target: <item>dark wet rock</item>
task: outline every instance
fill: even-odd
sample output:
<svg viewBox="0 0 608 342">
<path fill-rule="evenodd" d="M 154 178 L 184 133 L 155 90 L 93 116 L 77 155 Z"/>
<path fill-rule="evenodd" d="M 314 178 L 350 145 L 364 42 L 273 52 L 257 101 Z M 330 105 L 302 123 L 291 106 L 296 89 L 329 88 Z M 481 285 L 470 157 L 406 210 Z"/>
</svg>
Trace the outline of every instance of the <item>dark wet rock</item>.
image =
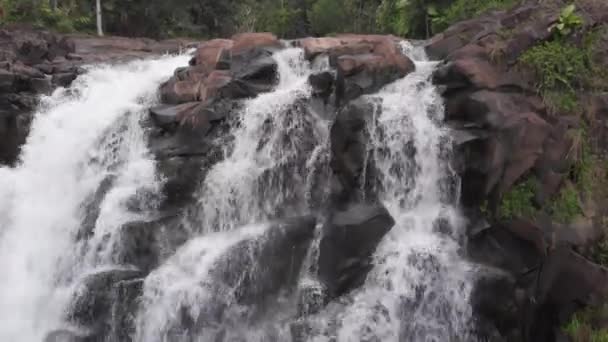
<svg viewBox="0 0 608 342">
<path fill-rule="evenodd" d="M 156 156 L 159 173 L 163 178 L 161 209 L 174 209 L 187 204 L 193 199 L 193 194 L 198 188 L 200 182 L 205 176 L 207 171 L 224 157 L 224 148 L 230 138 L 225 124 L 213 125 L 211 130 L 204 136 L 196 135 L 197 129 L 179 128 L 173 132 L 166 132 L 150 137 L 150 147 Z"/>
<path fill-rule="evenodd" d="M 47 334 L 43 341 L 44 342 L 86 342 L 86 337 L 76 332 L 69 330 L 57 330 L 51 332 Z"/>
<path fill-rule="evenodd" d="M 601 304 L 607 299 L 608 291 L 605 285 L 608 277 L 608 269 L 592 263 L 568 248 L 557 248 L 548 255 L 539 272 L 536 288 L 536 294 L 532 317 L 527 323 L 527 336 L 530 341 L 552 341 L 556 338 L 555 333 L 558 329 L 554 329 L 568 323 L 572 314 L 578 311 L 582 308 Z"/>
<path fill-rule="evenodd" d="M 133 266 L 145 274 L 147 274 L 155 268 L 159 266 L 160 262 L 175 251 L 186 242 L 188 235 L 181 223 L 180 215 L 174 214 L 148 221 L 138 221 L 127 223 L 120 228 L 117 246 L 115 252 L 115 260 L 120 264 Z"/>
<path fill-rule="evenodd" d="M 69 320 L 73 323 L 90 331 L 91 335 L 101 339 L 111 333 L 113 327 L 117 326 L 112 320 L 118 318 L 113 315 L 115 311 L 119 311 L 121 315 L 132 314 L 136 313 L 123 307 L 119 310 L 115 310 L 114 305 L 125 305 L 135 300 L 139 296 L 141 289 L 141 285 L 138 291 L 132 291 L 128 293 L 132 298 L 124 298 L 121 288 L 128 282 L 138 279 L 143 275 L 140 271 L 124 269 L 116 269 L 114 270 L 103 271 L 87 276 L 82 282 L 80 291 L 78 291 L 68 314 Z"/>
<path fill-rule="evenodd" d="M 181 312 L 181 327 L 176 327 L 176 331 L 186 331 L 193 336 L 201 336 L 196 333 L 204 330 L 204 336 L 214 336 L 222 340 L 224 336 L 238 336 L 246 341 L 246 328 L 263 321 L 262 317 L 272 317 L 278 307 L 286 303 L 296 285 L 315 230 L 315 219 L 311 217 L 299 217 L 270 222 L 264 233 L 247 238 L 228 249 L 223 255 L 219 256 L 209 272 L 206 289 L 216 294 L 200 304 L 200 313 L 197 318 L 191 317 L 185 307 Z"/>
<path fill-rule="evenodd" d="M 77 235 L 77 240 L 89 239 L 94 233 L 95 226 L 101 210 L 101 205 L 109 191 L 112 189 L 115 181 L 115 177 L 111 175 L 104 178 L 100 183 L 95 192 L 88 196 L 82 204 L 82 208 L 84 215 L 81 225 Z"/>
<path fill-rule="evenodd" d="M 289 289 L 295 286 L 300 274 L 300 270 L 314 234 L 316 220 L 312 217 L 299 217 L 270 223 L 271 227 L 261 236 L 238 244 L 231 249 L 224 258 L 220 258 L 215 269 L 211 273 L 217 275 L 228 288 L 235 289 L 237 301 L 242 304 L 251 305 L 270 299 L 277 295 L 281 289 Z"/>
<path fill-rule="evenodd" d="M 503 341 L 503 338 L 507 338 L 507 341 L 522 341 L 523 337 L 521 333 L 521 312 L 526 304 L 525 289 L 521 288 L 515 278 L 507 274 L 498 273 L 494 274 L 491 273 L 483 275 L 476 285 L 471 296 L 473 299 L 472 306 L 476 313 L 479 321 L 478 333 L 480 337 L 485 338 L 490 341 Z"/>
<path fill-rule="evenodd" d="M 308 81 L 311 86 L 313 90 L 313 94 L 322 98 L 327 99 L 331 94 L 333 90 L 334 82 L 334 77 L 331 72 L 323 72 L 319 73 L 310 75 Z"/>
<path fill-rule="evenodd" d="M 61 73 L 57 74 L 52 75 L 52 83 L 57 86 L 63 87 L 67 87 L 76 79 L 77 75 L 73 73 Z"/>
<path fill-rule="evenodd" d="M 343 190 L 339 196 L 345 199 L 355 197 L 354 193 L 360 188 L 359 184 L 362 180 L 360 178 L 366 165 L 365 164 L 367 149 L 368 136 L 366 128 L 376 109 L 374 105 L 364 100 L 357 100 L 351 102 L 340 110 L 337 115 L 330 132 L 331 150 L 332 154 L 331 167 L 340 183 Z"/>
<path fill-rule="evenodd" d="M 377 205 L 354 204 L 345 210 L 334 213 L 329 223 L 323 227 L 323 232 L 319 249 L 319 279 L 324 284 L 330 298 L 336 298 L 356 288 L 362 284 L 372 266 L 371 258 L 381 240 L 390 230 L 394 224 L 394 220 L 384 207 Z"/>
</svg>

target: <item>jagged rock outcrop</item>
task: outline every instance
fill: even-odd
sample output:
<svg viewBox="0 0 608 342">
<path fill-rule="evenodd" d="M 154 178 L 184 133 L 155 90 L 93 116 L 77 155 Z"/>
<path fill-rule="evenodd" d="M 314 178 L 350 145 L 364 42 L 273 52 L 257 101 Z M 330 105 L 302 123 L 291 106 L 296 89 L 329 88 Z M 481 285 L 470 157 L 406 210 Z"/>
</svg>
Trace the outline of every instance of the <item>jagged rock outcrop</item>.
<svg viewBox="0 0 608 342">
<path fill-rule="evenodd" d="M 606 287 L 592 285 L 606 282 L 606 269 L 584 259 L 578 252 L 589 257 L 591 248 L 606 234 L 598 221 L 602 214 L 594 213 L 580 217 L 569 223 L 558 222 L 544 213 L 521 217 L 501 217 L 500 210 L 502 198 L 517 185 L 532 177 L 537 181 L 531 205 L 541 209 L 569 184 L 579 139 L 573 132 L 582 130 L 582 120 L 549 110 L 538 92 L 536 75 L 518 64 L 520 56 L 532 47 L 555 36 L 552 29 L 566 3 L 561 1 L 526 1 L 510 10 L 491 12 L 476 18 L 455 24 L 444 32 L 432 38 L 426 50 L 433 58 L 445 60 L 434 75 L 434 82 L 443 87 L 446 104 L 446 120 L 454 132 L 456 151 L 455 166 L 462 178 L 462 205 L 476 213 L 470 215 L 474 222 L 480 216 L 486 218 L 471 226 L 468 250 L 473 260 L 502 271 L 480 280 L 474 295 L 473 304 L 480 317 L 480 324 L 488 337 L 517 341 L 555 341 L 572 313 L 586 305 L 597 304 L 606 299 Z M 579 1 L 576 7 L 584 22 L 580 30 L 584 31 L 605 23 L 608 18 L 608 7 L 593 1 Z M 592 100 L 582 102 L 585 121 L 590 123 L 591 137 L 601 137 L 604 127 L 602 115 L 592 116 L 588 113 L 600 113 L 606 108 L 599 96 L 591 95 Z"/>
</svg>

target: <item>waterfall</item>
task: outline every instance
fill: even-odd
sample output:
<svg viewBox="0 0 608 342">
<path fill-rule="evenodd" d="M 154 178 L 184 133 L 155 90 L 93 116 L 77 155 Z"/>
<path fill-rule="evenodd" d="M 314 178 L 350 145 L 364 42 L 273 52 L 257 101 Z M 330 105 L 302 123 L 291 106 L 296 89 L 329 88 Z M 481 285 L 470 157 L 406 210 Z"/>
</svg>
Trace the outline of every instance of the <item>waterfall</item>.
<svg viewBox="0 0 608 342">
<path fill-rule="evenodd" d="M 277 63 L 279 82 L 274 90 L 247 101 L 233 125 L 234 142 L 226 151 L 227 157 L 213 167 L 207 175 L 199 192 L 198 215 L 201 220 L 194 220 L 200 229 L 192 229 L 195 237 L 178 251 L 176 255 L 149 276 L 144 283 L 143 307 L 138 320 L 138 332 L 137 341 L 190 341 L 193 337 L 184 332 L 183 326 L 177 333 L 173 332 L 183 318 L 180 312 L 186 310 L 193 321 L 207 313 L 213 301 L 221 301 L 224 306 L 238 306 L 233 297 L 237 289 L 218 284 L 211 274 L 214 265 L 232 247 L 239 243 L 263 234 L 269 227 L 265 225 L 238 227 L 278 217 L 276 210 L 288 210 L 291 216 L 305 213 L 304 196 L 307 183 L 308 165 L 318 157 L 317 148 L 327 134 L 327 125 L 315 126 L 303 102 L 311 96 L 307 78 L 313 71 L 324 69 L 323 61 L 313 66 L 305 60 L 303 49 L 289 48 L 278 52 L 273 57 Z M 213 340 L 215 335 L 202 333 L 194 338 L 198 341 Z M 239 262 L 234 262 L 232 272 L 238 273 Z M 223 298 L 216 298 L 218 290 Z M 215 286 L 223 286 L 219 291 Z M 243 313 L 247 308 L 239 308 Z"/>
<path fill-rule="evenodd" d="M 40 342 L 49 331 L 64 329 L 78 330 L 67 317 L 88 276 L 111 270 L 137 273 L 138 293 L 129 338 L 112 336 L 108 341 L 169 342 L 245 341 L 249 342 L 474 341 L 469 332 L 473 321 L 470 303 L 472 274 L 462 255 L 464 222 L 457 209 L 459 179 L 450 167 L 451 137 L 443 122 L 443 102 L 430 79 L 436 64 L 427 60 L 424 49 L 403 42 L 403 52 L 415 61 L 416 71 L 372 94 L 362 96 L 374 109 L 365 128 L 368 140 L 361 186 L 362 203 L 369 189 L 396 222 L 373 254 L 373 267 L 360 287 L 326 304 L 323 298 L 326 290 L 316 272 L 332 183 L 330 133 L 336 110 L 327 101 L 320 107 L 310 104 L 316 99 L 308 76 L 330 70 L 328 61 L 321 58 L 309 63 L 302 48 L 283 48 L 272 55 L 279 81 L 271 91 L 239 102 L 238 109 L 226 116 L 227 135 L 222 159 L 207 168 L 194 194 L 195 200 L 176 215 L 188 238 L 148 273 L 121 262 L 117 252 L 123 225 L 149 219 L 155 212 L 162 185 L 152 153 L 148 151 L 144 121 L 148 109 L 157 102 L 157 88 L 176 68 L 188 64 L 188 56 L 172 56 L 114 66 L 94 66 L 69 89 L 60 89 L 42 101 L 18 167 L 0 169 L 0 264 L 5 275 L 0 282 L 0 341 Z M 173 234 L 165 226 L 160 233 Z"/>
<path fill-rule="evenodd" d="M 279 77 L 279 82 L 274 91 L 261 95 L 247 102 L 244 109 L 240 111 L 232 133 L 235 139 L 225 160 L 214 166 L 207 176 L 200 192 L 200 213 L 202 230 L 207 232 L 230 230 L 243 224 L 260 221 L 277 215 L 276 210 L 288 204 L 293 211 L 303 211 L 300 194 L 306 182 L 306 168 L 304 163 L 318 142 L 323 130 L 315 130 L 306 111 L 305 100 L 310 97 L 310 87 L 307 82 L 309 76 L 314 69 L 305 59 L 303 50 L 295 48 L 288 48 L 275 54 Z"/>
<path fill-rule="evenodd" d="M 441 97 L 431 82 L 431 75 L 436 63 L 427 61 L 424 50 L 404 42 L 403 49 L 416 63 L 416 71 L 367 98 L 376 105 L 376 113 L 368 128 L 371 138 L 368 150 L 368 163 L 373 163 L 376 179 L 370 180 L 375 186 L 381 200 L 395 219 L 396 224 L 380 245 L 375 256 L 375 266 L 365 283 L 354 295 L 343 311 L 338 314 L 338 331 L 333 335 L 340 341 L 471 341 L 468 331 L 471 324 L 471 310 L 468 297 L 471 290 L 469 267 L 459 254 L 463 223 L 457 209 L 457 177 L 449 167 L 450 137 L 447 129 L 441 126 L 444 109 Z"/>
<path fill-rule="evenodd" d="M 0 283 L 0 341 L 40 342 L 48 330 L 61 327 L 65 310 L 80 279 L 95 269 L 112 266 L 111 251 L 106 249 L 107 240 L 121 223 L 131 220 L 134 213 L 129 213 L 125 202 L 141 189 L 155 187 L 156 179 L 153 160 L 146 153 L 144 135 L 139 121 L 150 105 L 155 102 L 158 85 L 173 73 L 176 68 L 187 64 L 188 56 L 177 56 L 130 63 L 125 65 L 92 67 L 68 89 L 58 89 L 52 96 L 43 99 L 34 121 L 30 135 L 23 149 L 20 164 L 13 169 L 0 168 L 0 264 L 3 274 Z M 79 241 L 84 214 L 83 204 L 104 183 L 104 179 L 114 179 L 103 202 L 90 239 Z"/>
</svg>

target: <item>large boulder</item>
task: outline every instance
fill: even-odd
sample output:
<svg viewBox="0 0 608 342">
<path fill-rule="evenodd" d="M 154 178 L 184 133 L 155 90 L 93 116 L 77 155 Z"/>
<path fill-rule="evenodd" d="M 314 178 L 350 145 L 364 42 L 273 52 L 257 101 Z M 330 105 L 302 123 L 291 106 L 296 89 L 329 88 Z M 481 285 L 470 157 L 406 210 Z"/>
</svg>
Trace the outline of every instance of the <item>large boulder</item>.
<svg viewBox="0 0 608 342">
<path fill-rule="evenodd" d="M 330 299 L 336 298 L 362 285 L 368 273 L 372 267 L 372 257 L 379 243 L 395 224 L 394 220 L 385 208 L 380 205 L 353 204 L 345 210 L 334 213 L 328 223 L 324 226 L 319 248 L 318 275 L 320 280 L 324 286 Z"/>
<path fill-rule="evenodd" d="M 127 223 L 120 227 L 114 248 L 114 259 L 117 263 L 131 267 L 135 267 L 144 274 L 147 274 L 158 266 L 166 257 L 174 252 L 188 240 L 188 234 L 180 216 L 176 214 L 172 214 L 148 221 L 136 221 Z"/>
<path fill-rule="evenodd" d="M 304 49 L 305 55 L 310 61 L 319 56 L 328 56 L 331 66 L 337 70 L 336 80 L 336 105 L 344 104 L 364 94 L 369 94 L 377 91 L 385 85 L 405 76 L 416 69 L 413 63 L 401 50 L 399 38 L 391 36 L 369 35 L 340 35 L 330 38 L 304 38 L 295 43 Z"/>
<path fill-rule="evenodd" d="M 526 322 L 527 336 L 530 341 L 555 341 L 558 329 L 569 322 L 571 315 L 585 307 L 599 305 L 608 299 L 608 270 L 587 260 L 566 247 L 561 247 L 552 251 L 543 262 L 537 278 L 534 306 L 530 321 Z"/>
<path fill-rule="evenodd" d="M 233 36 L 232 39 L 234 42 L 232 49 L 233 56 L 235 55 L 239 55 L 249 50 L 261 48 L 280 49 L 282 45 L 278 38 L 274 34 L 270 33 L 263 33 L 241 33 Z"/>
</svg>

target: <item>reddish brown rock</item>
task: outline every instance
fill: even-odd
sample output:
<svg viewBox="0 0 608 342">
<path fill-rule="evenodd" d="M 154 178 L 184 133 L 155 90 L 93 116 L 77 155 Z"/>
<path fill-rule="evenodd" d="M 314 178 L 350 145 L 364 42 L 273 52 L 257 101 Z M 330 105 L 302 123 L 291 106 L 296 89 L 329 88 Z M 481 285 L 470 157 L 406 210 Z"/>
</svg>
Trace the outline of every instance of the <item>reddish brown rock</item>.
<svg viewBox="0 0 608 342">
<path fill-rule="evenodd" d="M 230 66 L 225 64 L 229 62 L 229 57 L 234 43 L 232 40 L 220 39 L 215 39 L 210 41 L 202 43 L 198 48 L 195 54 L 195 58 L 196 60 L 195 65 L 200 66 L 205 70 L 209 71 L 217 69 L 225 69 Z"/>
<path fill-rule="evenodd" d="M 151 108 L 150 111 L 151 116 L 157 126 L 162 127 L 166 129 L 170 129 L 174 125 L 179 123 L 181 119 L 189 115 L 195 107 L 199 106 L 201 102 L 188 102 L 183 104 L 175 105 L 162 105 Z"/>
<path fill-rule="evenodd" d="M 208 102 L 217 97 L 220 93 L 221 89 L 229 85 L 232 80 L 231 74 L 227 71 L 219 70 L 215 70 L 209 74 L 209 75 L 201 85 L 199 95 L 199 100 L 203 102 Z"/>
<path fill-rule="evenodd" d="M 339 47 L 343 45 L 342 41 L 340 39 L 331 37 L 315 38 L 310 37 L 298 40 L 298 45 L 304 50 L 306 58 L 310 60 L 319 55 L 324 53 L 328 53 L 331 49 Z"/>
<path fill-rule="evenodd" d="M 160 89 L 161 98 L 164 103 L 171 104 L 179 104 L 189 102 L 198 101 L 200 89 L 201 82 L 197 81 L 188 81 L 190 80 L 182 81 L 170 80 L 162 85 Z"/>
<path fill-rule="evenodd" d="M 274 34 L 270 33 L 242 33 L 236 35 L 232 37 L 234 44 L 232 48 L 232 54 L 237 55 L 254 48 L 281 48 L 282 44 Z"/>
</svg>

